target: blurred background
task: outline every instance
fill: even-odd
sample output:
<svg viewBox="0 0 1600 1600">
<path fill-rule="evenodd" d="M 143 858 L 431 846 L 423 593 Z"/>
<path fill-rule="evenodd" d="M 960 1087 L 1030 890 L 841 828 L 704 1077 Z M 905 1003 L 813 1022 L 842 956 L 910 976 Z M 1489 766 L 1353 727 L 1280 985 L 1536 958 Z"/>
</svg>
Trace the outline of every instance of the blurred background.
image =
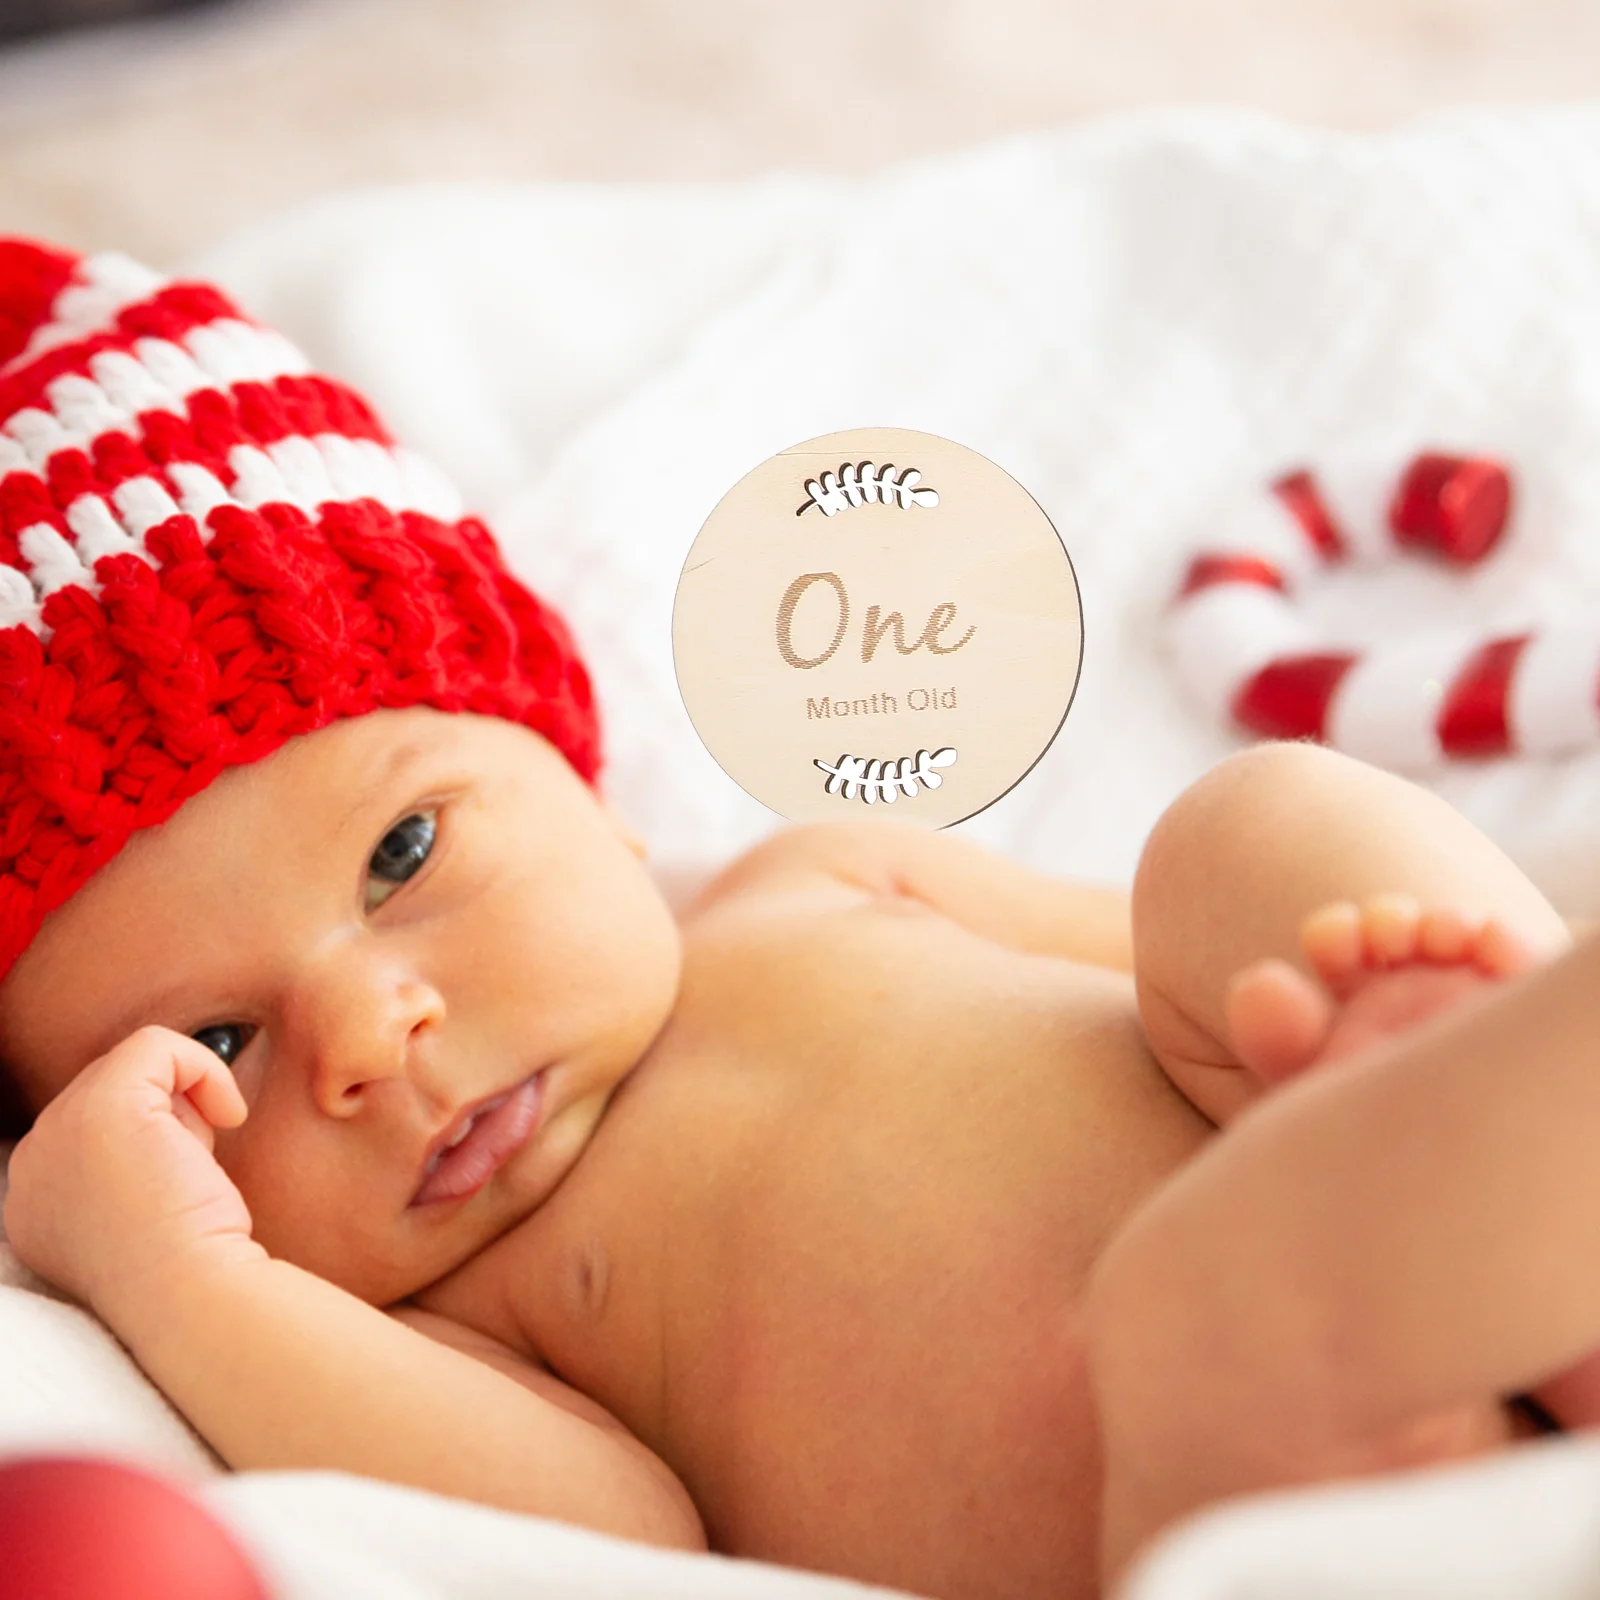
<svg viewBox="0 0 1600 1600">
<path fill-rule="evenodd" d="M 1305 123 L 1352 129 L 1385 128 L 1443 107 L 1531 104 L 1588 97 L 1600 90 L 1600 0 L 164 0 L 0 0 L 0 230 L 37 233 L 81 248 L 118 247 L 167 268 L 270 212 L 336 188 L 417 179 L 715 179 L 783 169 L 845 172 L 1112 111 L 1159 104 L 1240 103 Z"/>
</svg>

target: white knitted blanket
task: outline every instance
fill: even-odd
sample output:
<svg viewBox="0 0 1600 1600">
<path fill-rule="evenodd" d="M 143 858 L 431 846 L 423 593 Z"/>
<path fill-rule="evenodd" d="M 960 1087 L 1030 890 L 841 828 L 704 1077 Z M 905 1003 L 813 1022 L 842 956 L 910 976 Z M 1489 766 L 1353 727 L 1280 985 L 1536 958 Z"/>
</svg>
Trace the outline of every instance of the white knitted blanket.
<svg viewBox="0 0 1600 1600">
<path fill-rule="evenodd" d="M 1082 587 L 1087 651 L 1077 701 L 1053 748 L 1027 780 L 963 831 L 1040 868 L 1097 882 L 1126 882 L 1150 824 L 1181 787 L 1238 742 L 1188 699 L 1159 646 L 1161 614 L 1195 542 L 1211 543 L 1230 506 L 1284 467 L 1362 451 L 1402 462 L 1425 444 L 1488 451 L 1512 465 L 1520 492 L 1512 531 L 1491 560 L 1469 574 L 1390 568 L 1350 576 L 1316 598 L 1328 623 L 1373 643 L 1437 626 L 1535 630 L 1600 608 L 1600 108 L 1458 117 L 1379 138 L 1295 130 L 1252 116 L 1190 112 L 1127 118 L 897 169 L 869 181 L 781 178 L 727 187 L 455 187 L 349 195 L 261 227 L 200 263 L 330 370 L 366 389 L 400 436 L 444 465 L 498 528 L 514 566 L 568 613 L 594 666 L 606 717 L 609 790 L 647 835 L 670 887 L 691 881 L 777 824 L 724 777 L 698 743 L 674 688 L 669 623 L 675 578 L 701 520 L 740 475 L 787 444 L 850 426 L 888 425 L 941 433 L 989 455 L 1032 491 L 1062 532 Z M 1173 1539 L 1133 1587 L 1139 1600 L 1282 1596 L 1551 1599 L 1600 1591 L 1600 1444 L 1563 1440 L 1448 1474 L 1284 1497 L 1217 1513 Z M 675 1558 L 425 1495 L 321 1474 L 210 1476 L 201 1492 L 250 1542 L 288 1600 L 376 1596 L 825 1594 L 822 1581 L 710 1559 Z M 96 1324 L 24 1285 L 13 1263 L 0 1297 L 0 1447 L 67 1440 L 206 1476 L 216 1465 Z M 1506 760 L 1428 778 L 1505 846 L 1566 911 L 1600 913 L 1600 747 L 1555 761 Z"/>
</svg>

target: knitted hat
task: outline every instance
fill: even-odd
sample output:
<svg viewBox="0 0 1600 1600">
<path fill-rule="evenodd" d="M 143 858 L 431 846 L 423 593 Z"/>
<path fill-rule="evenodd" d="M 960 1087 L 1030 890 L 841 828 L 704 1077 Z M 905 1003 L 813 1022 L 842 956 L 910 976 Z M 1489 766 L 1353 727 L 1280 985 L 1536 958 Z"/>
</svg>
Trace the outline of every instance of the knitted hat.
<svg viewBox="0 0 1600 1600">
<path fill-rule="evenodd" d="M 0 980 L 53 911 L 141 829 L 160 823 L 228 768 L 260 760 L 292 737 L 374 709 L 420 706 L 501 716 L 541 733 L 591 785 L 599 770 L 599 733 L 589 678 L 563 620 L 510 575 L 486 526 L 462 515 L 455 491 L 436 469 L 393 441 L 360 395 L 311 369 L 284 338 L 247 320 L 214 286 L 162 279 L 118 254 L 81 258 L 31 242 L 0 239 Z"/>
</svg>

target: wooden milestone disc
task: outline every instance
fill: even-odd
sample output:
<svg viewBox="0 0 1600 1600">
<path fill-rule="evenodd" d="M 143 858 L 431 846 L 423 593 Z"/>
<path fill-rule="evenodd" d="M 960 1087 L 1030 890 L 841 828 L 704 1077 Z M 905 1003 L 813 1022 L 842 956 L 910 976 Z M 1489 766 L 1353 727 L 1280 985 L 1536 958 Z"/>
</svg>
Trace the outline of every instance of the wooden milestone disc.
<svg viewBox="0 0 1600 1600">
<path fill-rule="evenodd" d="M 673 606 L 673 651 L 679 689 L 697 733 L 722 769 L 756 799 L 793 822 L 877 813 L 937 828 L 952 825 L 984 809 L 1015 786 L 1043 756 L 1065 719 L 1078 683 L 1084 642 L 1080 598 L 1070 557 L 1044 510 L 1005 471 L 972 450 L 926 432 L 876 428 L 830 434 L 786 449 L 742 478 L 713 509 L 686 557 Z"/>
</svg>

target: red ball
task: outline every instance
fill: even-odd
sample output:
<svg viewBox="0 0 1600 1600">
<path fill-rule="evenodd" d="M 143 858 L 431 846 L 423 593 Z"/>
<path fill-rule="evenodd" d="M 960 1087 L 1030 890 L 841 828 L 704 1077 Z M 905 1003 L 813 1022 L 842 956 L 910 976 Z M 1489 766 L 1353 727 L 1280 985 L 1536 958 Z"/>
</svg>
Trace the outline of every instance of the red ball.
<svg viewBox="0 0 1600 1600">
<path fill-rule="evenodd" d="M 267 1591 L 227 1531 L 201 1506 L 168 1482 L 134 1467 L 102 1459 L 57 1456 L 16 1458 L 0 1463 L 0 1600 L 268 1600 Z"/>
</svg>

